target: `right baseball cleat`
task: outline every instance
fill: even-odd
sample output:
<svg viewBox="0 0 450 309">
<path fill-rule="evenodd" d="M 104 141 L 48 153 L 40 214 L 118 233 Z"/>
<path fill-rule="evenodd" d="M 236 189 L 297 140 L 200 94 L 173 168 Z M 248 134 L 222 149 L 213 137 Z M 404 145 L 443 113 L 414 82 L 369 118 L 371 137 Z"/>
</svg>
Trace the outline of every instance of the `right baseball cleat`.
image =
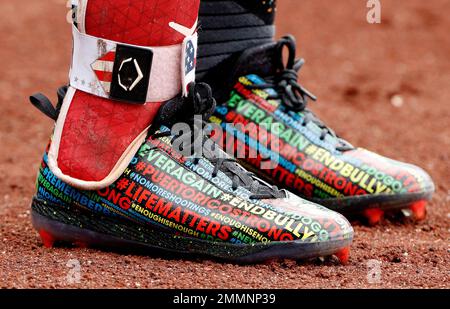
<svg viewBox="0 0 450 309">
<path fill-rule="evenodd" d="M 296 48 L 294 39 L 290 36 L 284 37 L 277 43 L 273 41 L 276 1 L 240 0 L 203 0 L 200 7 L 200 22 L 202 34 L 200 41 L 197 78 L 212 85 L 218 107 L 211 121 L 221 126 L 225 133 L 224 138 L 235 138 L 239 151 L 258 152 L 266 157 L 274 155 L 279 159 L 277 167 L 271 170 L 261 168 L 261 157 L 239 157 L 248 169 L 271 183 L 290 190 L 298 195 L 326 206 L 350 217 L 364 217 L 370 225 L 378 224 L 386 213 L 400 213 L 415 220 L 423 220 L 426 215 L 426 204 L 434 193 L 434 184 L 428 174 L 418 167 L 389 159 L 363 149 L 354 147 L 340 137 L 313 114 L 308 105 L 308 100 L 316 98 L 298 83 L 298 73 L 304 62 L 296 59 Z M 267 143 L 275 138 L 280 140 L 280 150 L 267 150 Z M 283 48 L 288 50 L 288 62 L 284 64 Z M 236 129 L 226 128 L 228 123 L 237 124 Z M 257 135 L 261 133 L 268 133 L 262 139 Z"/>
<path fill-rule="evenodd" d="M 58 90 L 59 101 L 56 108 L 41 94 L 31 96 L 32 103 L 57 123 L 38 175 L 37 191 L 32 203 L 32 221 L 46 248 L 64 243 L 82 247 L 93 247 L 131 249 L 174 254 L 179 257 L 198 256 L 243 263 L 251 263 L 274 259 L 306 259 L 337 254 L 345 264 L 348 260 L 347 248 L 352 244 L 353 229 L 342 215 L 267 184 L 247 171 L 212 142 L 203 122 L 196 119 L 197 114 L 208 120 L 216 106 L 210 87 L 203 83 L 195 84 L 196 24 L 199 0 L 146 1 L 138 8 L 129 3 L 109 0 L 79 0 L 75 10 L 73 58 L 69 86 Z M 182 134 L 174 125 L 180 125 L 186 134 Z M 128 23 L 126 16 L 134 21 Z"/>
<path fill-rule="evenodd" d="M 309 100 L 316 100 L 315 96 L 298 83 L 298 72 L 304 64 L 304 60 L 296 60 L 296 43 L 292 36 L 283 37 L 279 42 L 257 44 L 234 53 L 224 54 L 219 63 L 211 64 L 216 46 L 213 33 L 219 33 L 218 28 L 225 27 L 220 20 L 210 18 L 206 11 L 215 5 L 223 6 L 222 2 L 209 1 L 207 6 L 201 7 L 200 23 L 206 21 L 202 28 L 211 38 L 210 42 L 203 40 L 199 50 L 200 55 L 199 66 L 206 69 L 198 75 L 200 80 L 211 85 L 219 105 L 210 121 L 219 126 L 223 134 L 216 134 L 217 141 L 224 144 L 234 139 L 237 147 L 229 150 L 241 160 L 243 165 L 258 176 L 280 187 L 285 188 L 302 197 L 318 203 L 349 217 L 364 216 L 370 225 L 378 224 L 387 212 L 400 212 L 416 220 L 424 220 L 426 213 L 425 204 L 431 199 L 435 189 L 433 181 L 427 173 L 418 167 L 383 157 L 367 150 L 354 147 L 321 121 L 309 108 Z M 246 1 L 231 1 L 233 10 L 227 13 L 237 19 L 236 6 Z M 274 169 L 263 169 L 261 164 L 267 164 L 267 156 L 274 162 Z M 233 40 L 233 25 L 227 25 L 227 40 Z M 275 148 L 270 143 L 278 139 L 279 145 Z M 245 45 L 236 41 L 232 46 L 237 47 Z M 255 31 L 262 31 L 263 27 L 257 27 Z M 255 19 L 262 14 L 256 12 Z M 245 9 L 245 14 L 251 13 Z"/>
</svg>

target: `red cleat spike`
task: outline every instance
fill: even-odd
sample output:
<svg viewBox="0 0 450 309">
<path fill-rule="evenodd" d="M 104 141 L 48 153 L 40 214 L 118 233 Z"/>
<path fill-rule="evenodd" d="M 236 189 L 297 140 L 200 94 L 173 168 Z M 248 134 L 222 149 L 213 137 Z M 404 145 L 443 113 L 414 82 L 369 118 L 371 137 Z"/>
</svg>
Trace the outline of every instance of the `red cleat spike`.
<svg viewBox="0 0 450 309">
<path fill-rule="evenodd" d="M 381 220 L 383 218 L 384 212 L 383 210 L 375 208 L 371 209 L 368 209 L 364 211 L 364 215 L 368 220 L 369 225 L 373 226 L 378 224 Z"/>
<path fill-rule="evenodd" d="M 426 206 L 427 202 L 425 201 L 419 201 L 414 203 L 410 206 L 410 210 L 412 211 L 415 220 L 419 220 L 420 221 L 425 219 L 426 215 Z"/>
<path fill-rule="evenodd" d="M 39 233 L 40 236 L 44 247 L 49 248 L 53 248 L 56 240 L 51 234 L 44 230 L 40 230 Z"/>
<path fill-rule="evenodd" d="M 338 258 L 342 265 L 346 265 L 349 263 L 350 253 L 350 247 L 347 247 L 342 249 L 336 253 L 335 254 L 336 257 Z"/>
</svg>

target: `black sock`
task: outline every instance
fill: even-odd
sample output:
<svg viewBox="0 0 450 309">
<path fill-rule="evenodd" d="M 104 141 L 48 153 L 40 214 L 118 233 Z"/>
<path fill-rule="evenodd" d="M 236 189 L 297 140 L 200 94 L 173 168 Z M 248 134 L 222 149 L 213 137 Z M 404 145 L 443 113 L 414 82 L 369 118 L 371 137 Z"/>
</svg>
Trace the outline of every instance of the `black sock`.
<svg viewBox="0 0 450 309">
<path fill-rule="evenodd" d="M 208 70 L 215 67 L 227 59 L 234 54 L 256 45 L 261 45 L 273 41 L 275 31 L 274 22 L 276 6 L 276 0 L 201 0 L 199 21 L 200 27 L 199 47 L 198 56 L 197 77 L 201 80 Z"/>
</svg>

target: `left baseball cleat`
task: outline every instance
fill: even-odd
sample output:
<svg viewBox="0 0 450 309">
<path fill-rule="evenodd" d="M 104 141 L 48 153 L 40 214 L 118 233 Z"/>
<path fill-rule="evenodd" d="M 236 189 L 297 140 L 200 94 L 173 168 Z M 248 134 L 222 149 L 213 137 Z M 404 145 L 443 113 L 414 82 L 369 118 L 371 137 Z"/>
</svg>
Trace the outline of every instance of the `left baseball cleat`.
<svg viewBox="0 0 450 309">
<path fill-rule="evenodd" d="M 110 186 L 93 190 L 84 190 L 68 184 L 55 176 L 48 165 L 49 153 L 45 154 L 38 176 L 37 191 L 32 203 L 32 219 L 45 247 L 50 248 L 59 244 L 70 244 L 84 248 L 88 247 L 115 248 L 148 252 L 166 253 L 180 257 L 205 257 L 240 263 L 254 263 L 277 259 L 294 259 L 299 260 L 334 255 L 344 264 L 348 263 L 350 246 L 353 238 L 353 229 L 347 220 L 341 215 L 324 207 L 302 199 L 286 191 L 271 187 L 248 172 L 208 139 L 202 137 L 204 157 L 186 158 L 172 145 L 178 141 L 168 128 L 176 121 L 183 120 L 193 125 L 194 111 L 207 119 L 215 106 L 215 102 L 210 95 L 201 99 L 200 93 L 210 93 L 209 85 L 201 84 L 191 84 L 189 93 L 196 95 L 172 100 L 163 105 L 154 121 L 155 129 L 150 130 L 147 138 L 120 177 Z M 65 92 L 61 88 L 60 95 Z"/>
</svg>

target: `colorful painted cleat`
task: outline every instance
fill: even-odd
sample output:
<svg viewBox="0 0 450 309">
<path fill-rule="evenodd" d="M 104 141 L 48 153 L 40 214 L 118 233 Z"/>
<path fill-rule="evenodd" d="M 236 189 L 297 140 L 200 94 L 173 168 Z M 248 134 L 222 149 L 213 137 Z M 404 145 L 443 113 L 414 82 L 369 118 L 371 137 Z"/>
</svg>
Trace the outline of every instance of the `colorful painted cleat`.
<svg viewBox="0 0 450 309">
<path fill-rule="evenodd" d="M 62 87 L 58 93 L 59 101 L 55 109 L 46 97 L 40 94 L 31 97 L 32 103 L 56 122 L 54 133 L 38 174 L 37 191 L 32 203 L 33 226 L 39 231 L 45 246 L 52 247 L 56 241 L 80 246 L 115 248 L 172 254 L 182 258 L 197 256 L 241 263 L 255 263 L 273 259 L 308 259 L 321 256 L 330 256 L 351 245 L 354 231 L 345 216 L 270 185 L 246 170 L 208 138 L 203 121 L 197 121 L 196 114 L 208 120 L 216 106 L 210 87 L 203 83 L 185 82 L 195 77 L 196 22 L 199 0 L 146 1 L 139 11 L 128 1 L 78 0 L 74 29 L 74 58 L 72 62 L 70 87 Z M 184 134 L 170 129 L 180 121 L 188 127 Z M 186 140 L 195 140 L 193 147 L 183 147 Z M 117 17 L 133 16 L 133 23 Z M 103 23 L 97 22 L 100 15 Z"/>
<path fill-rule="evenodd" d="M 210 19 L 208 13 L 214 6 L 221 7 L 227 2 L 232 2 L 230 11 L 223 11 L 223 15 L 229 14 L 231 18 L 237 18 L 236 7 L 242 6 L 247 15 L 254 15 L 251 20 L 258 20 L 260 25 L 251 25 L 262 38 L 266 28 L 272 25 L 274 9 L 266 10 L 257 1 L 232 0 L 218 2 L 206 0 L 200 11 L 201 30 L 208 34 L 203 40 L 199 50 L 199 66 L 205 69 L 198 74 L 199 79 L 212 85 L 218 105 L 210 121 L 216 125 L 215 139 L 224 145 L 228 152 L 239 158 L 245 167 L 270 183 L 350 217 L 356 215 L 366 216 L 371 224 L 379 223 L 384 212 L 410 210 L 418 220 L 425 217 L 424 203 L 432 198 L 435 187 L 429 175 L 419 167 L 390 159 L 364 149 L 355 147 L 340 137 L 309 109 L 309 102 L 317 98 L 298 83 L 298 73 L 304 64 L 303 59 L 296 60 L 296 42 L 292 36 L 285 36 L 278 42 L 258 43 L 245 36 L 238 25 L 223 25 L 223 19 Z M 224 53 L 218 60 L 215 52 L 219 43 L 213 41 L 218 34 L 226 31 L 227 39 L 233 41 L 234 52 Z M 234 146 L 228 146 L 230 140 L 235 142 Z M 233 34 L 235 30 L 241 37 Z"/>
</svg>

